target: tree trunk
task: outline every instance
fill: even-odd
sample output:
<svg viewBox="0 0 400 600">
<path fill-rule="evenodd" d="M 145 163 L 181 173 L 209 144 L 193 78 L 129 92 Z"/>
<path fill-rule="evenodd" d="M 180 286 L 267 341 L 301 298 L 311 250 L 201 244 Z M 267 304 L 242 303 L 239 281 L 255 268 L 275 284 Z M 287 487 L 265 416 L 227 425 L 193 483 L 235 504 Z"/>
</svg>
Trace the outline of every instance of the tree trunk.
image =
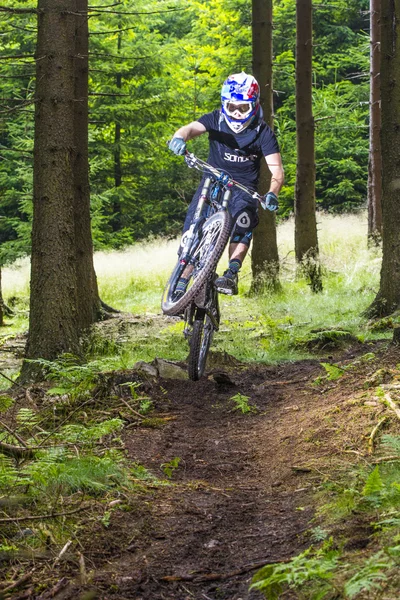
<svg viewBox="0 0 400 600">
<path fill-rule="evenodd" d="M 2 293 L 2 278 L 1 265 L 0 268 L 0 326 L 4 325 L 4 305 Z"/>
<path fill-rule="evenodd" d="M 381 121 L 380 92 L 380 36 L 381 0 L 370 0 L 370 118 L 369 141 L 368 189 L 368 236 L 369 240 L 375 243 L 379 243 L 382 236 L 382 166 L 380 137 Z"/>
<path fill-rule="evenodd" d="M 381 29 L 381 105 L 382 189 L 383 251 L 380 284 L 380 289 L 377 296 L 372 304 L 366 312 L 368 316 L 385 316 L 390 314 L 400 307 L 400 237 L 399 233 L 400 213 L 400 65 L 400 2 L 391 0 L 382 0 Z"/>
<path fill-rule="evenodd" d="M 76 246 L 74 216 L 74 168 L 76 157 L 73 126 L 74 112 L 74 58 L 75 17 L 72 13 L 75 9 L 75 0 L 38 0 L 38 38 L 36 54 L 36 94 L 35 117 L 33 209 L 31 276 L 30 322 L 27 357 L 31 359 L 40 358 L 53 359 L 63 351 L 78 351 L 76 264 Z"/>
<path fill-rule="evenodd" d="M 84 328 L 93 323 L 100 309 L 92 257 L 92 244 L 90 230 L 87 135 L 87 16 L 77 14 L 78 10 L 85 10 L 85 0 L 38 0 L 38 27 L 36 72 L 33 209 L 31 272 L 30 323 L 26 357 L 30 359 L 43 358 L 53 360 L 65 352 L 79 353 L 79 336 Z M 24 361 L 20 379 L 27 380 L 41 375 L 41 369 L 34 363 Z"/>
<path fill-rule="evenodd" d="M 121 145 L 121 123 L 118 121 L 115 122 L 114 137 L 114 182 L 115 188 L 121 187 L 122 183 Z M 121 202 L 116 198 L 113 202 L 113 214 L 110 223 L 113 231 L 121 231 Z M 120 94 L 122 87 L 122 74 L 119 72 L 116 73 L 116 88 Z M 119 30 L 117 45 L 117 53 L 120 54 L 122 46 L 122 32 Z M 119 22 L 119 28 L 122 28 L 122 24 Z"/>
<path fill-rule="evenodd" d="M 322 290 L 321 272 L 318 255 L 318 244 L 316 220 L 315 193 L 315 144 L 314 140 L 315 128 L 312 110 L 312 0 L 296 0 L 296 121 L 297 143 L 297 168 L 295 190 L 295 250 L 296 260 L 300 263 L 301 269 L 309 279 L 312 290 L 317 292 Z"/>
<path fill-rule="evenodd" d="M 76 246 L 77 257 L 76 268 L 77 287 L 78 293 L 77 298 L 78 302 L 77 309 L 78 330 L 81 331 L 87 328 L 100 317 L 100 302 L 95 271 L 93 263 L 93 247 L 91 231 L 88 146 L 88 54 L 89 50 L 88 13 L 88 0 L 76 0 L 76 12 L 80 14 L 75 19 L 75 47 L 74 70 L 75 74 L 74 133 L 74 141 L 76 150 L 74 166 L 75 192 L 75 209 L 74 213 Z"/>
<path fill-rule="evenodd" d="M 265 120 L 272 129 L 273 127 L 273 97 L 272 74 L 272 0 L 252 0 L 252 40 L 253 62 L 253 74 L 259 83 L 261 91 L 261 104 Z M 259 214 L 260 222 L 254 232 L 252 252 L 252 271 L 253 279 L 251 289 L 252 293 L 257 293 L 266 288 L 273 289 L 279 289 L 279 260 L 276 231 L 275 214 L 260 209 Z M 261 165 L 259 192 L 263 194 L 267 192 L 269 188 L 271 175 L 264 159 Z"/>
</svg>

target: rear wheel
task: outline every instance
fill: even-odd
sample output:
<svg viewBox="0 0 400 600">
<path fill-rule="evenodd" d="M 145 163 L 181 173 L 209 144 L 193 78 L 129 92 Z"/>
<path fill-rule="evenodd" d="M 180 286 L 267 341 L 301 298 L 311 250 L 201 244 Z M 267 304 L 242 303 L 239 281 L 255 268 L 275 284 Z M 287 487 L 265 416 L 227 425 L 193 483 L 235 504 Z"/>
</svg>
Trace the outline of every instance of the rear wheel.
<svg viewBox="0 0 400 600">
<path fill-rule="evenodd" d="M 162 300 L 162 309 L 165 314 L 173 316 L 181 313 L 196 297 L 204 286 L 212 277 L 230 236 L 232 223 L 230 215 L 227 211 L 219 211 L 209 218 L 202 227 L 200 240 L 196 240 L 188 262 L 184 263 L 179 259 L 177 264 L 165 288 Z M 185 292 L 178 297 L 176 291 L 176 285 L 184 272 L 188 281 Z"/>
<path fill-rule="evenodd" d="M 196 319 L 193 324 L 193 328 L 190 341 L 190 350 L 188 362 L 188 373 L 191 380 L 196 381 L 201 378 L 205 370 L 208 353 L 212 340 L 214 329 L 211 319 L 207 316 L 203 319 Z"/>
</svg>

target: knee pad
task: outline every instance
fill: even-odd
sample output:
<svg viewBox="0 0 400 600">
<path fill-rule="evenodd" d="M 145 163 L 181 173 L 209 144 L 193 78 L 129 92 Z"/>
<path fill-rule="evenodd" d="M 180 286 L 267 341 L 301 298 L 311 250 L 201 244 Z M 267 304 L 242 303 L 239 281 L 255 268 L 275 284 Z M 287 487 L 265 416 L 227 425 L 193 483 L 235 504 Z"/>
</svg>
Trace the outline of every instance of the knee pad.
<svg viewBox="0 0 400 600">
<path fill-rule="evenodd" d="M 258 223 L 258 217 L 256 212 L 247 208 L 239 212 L 237 216 L 235 215 L 236 219 L 231 238 L 231 243 L 242 243 L 249 246 L 252 238 L 252 232 Z"/>
</svg>

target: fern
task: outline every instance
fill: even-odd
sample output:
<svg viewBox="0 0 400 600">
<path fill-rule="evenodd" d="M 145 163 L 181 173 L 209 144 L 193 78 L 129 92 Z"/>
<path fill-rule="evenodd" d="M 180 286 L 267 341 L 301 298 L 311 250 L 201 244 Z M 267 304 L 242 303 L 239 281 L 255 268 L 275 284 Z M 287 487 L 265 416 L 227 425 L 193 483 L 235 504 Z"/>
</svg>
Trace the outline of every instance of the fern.
<svg viewBox="0 0 400 600">
<path fill-rule="evenodd" d="M 64 354 L 56 361 L 50 361 L 43 359 L 37 359 L 30 361 L 36 363 L 42 367 L 49 381 L 57 381 L 57 386 L 49 390 L 50 395 L 59 395 L 68 394 L 74 399 L 78 398 L 91 390 L 98 376 L 98 369 L 95 363 L 85 365 L 81 364 L 79 358 L 70 354 Z"/>
<path fill-rule="evenodd" d="M 400 436 L 397 436 L 386 434 L 382 436 L 382 448 L 389 453 L 400 457 Z"/>
<path fill-rule="evenodd" d="M 362 491 L 362 496 L 367 497 L 377 495 L 381 493 L 384 488 L 384 485 L 380 473 L 379 467 L 377 465 L 374 470 L 370 474 L 367 479 L 364 487 Z"/>
<path fill-rule="evenodd" d="M 0 455 L 0 490 L 3 490 L 4 492 L 9 491 L 10 487 L 14 486 L 19 473 L 15 467 L 14 460 L 1 454 Z"/>
<path fill-rule="evenodd" d="M 68 443 L 88 443 L 96 441 L 105 436 L 109 435 L 122 429 L 123 425 L 123 420 L 116 418 L 101 422 L 90 427 L 88 427 L 76 424 L 71 424 L 62 428 L 59 433 L 54 435 L 54 439 L 58 439 L 63 442 Z"/>
<path fill-rule="evenodd" d="M 357 571 L 357 573 L 347 581 L 344 587 L 345 596 L 351 599 L 355 598 L 360 592 L 368 592 L 381 589 L 383 583 L 387 581 L 386 571 L 393 566 L 393 563 L 383 551 L 380 551 L 365 562 L 363 567 Z"/>
<path fill-rule="evenodd" d="M 14 403 L 14 399 L 4 394 L 0 395 L 0 412 L 4 412 L 8 410 Z"/>
<path fill-rule="evenodd" d="M 309 589 L 310 595 L 306 596 L 312 600 L 321 600 L 331 593 L 332 587 L 328 581 L 332 578 L 338 565 L 339 553 L 330 549 L 331 543 L 330 539 L 320 549 L 315 552 L 312 546 L 304 552 L 293 558 L 289 563 L 269 565 L 257 572 L 253 579 L 251 589 L 262 591 L 268 600 L 274 600 L 280 598 L 284 586 L 291 588 L 302 588 L 312 582 L 314 589 Z"/>
<path fill-rule="evenodd" d="M 25 467 L 24 472 L 30 479 L 34 487 L 33 492 L 35 494 L 42 492 L 55 496 L 60 494 L 73 493 L 77 491 L 83 491 L 94 494 L 110 489 L 117 484 L 127 483 L 127 479 L 123 468 L 108 457 L 103 458 L 92 456 L 81 457 L 70 457 L 61 462 L 45 461 L 37 461 Z"/>
<path fill-rule="evenodd" d="M 38 420 L 38 416 L 36 412 L 31 409 L 27 408 L 21 408 L 18 412 L 16 419 L 17 423 L 22 426 L 26 428 L 32 427 L 36 424 Z"/>
</svg>

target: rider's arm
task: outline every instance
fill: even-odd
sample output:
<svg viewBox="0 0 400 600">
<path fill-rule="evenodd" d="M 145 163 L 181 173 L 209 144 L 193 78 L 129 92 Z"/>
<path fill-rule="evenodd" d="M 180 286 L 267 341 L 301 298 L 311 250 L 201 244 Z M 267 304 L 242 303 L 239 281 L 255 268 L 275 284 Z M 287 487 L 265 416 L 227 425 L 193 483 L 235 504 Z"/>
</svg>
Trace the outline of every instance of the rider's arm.
<svg viewBox="0 0 400 600">
<path fill-rule="evenodd" d="M 177 137 L 182 138 L 185 142 L 206 132 L 206 129 L 204 125 L 197 121 L 194 121 L 182 127 L 175 132 L 173 138 Z"/>
<path fill-rule="evenodd" d="M 281 157 L 280 153 L 276 153 L 265 156 L 266 163 L 271 173 L 271 179 L 269 191 L 273 193 L 278 196 L 284 182 L 284 171 Z"/>
</svg>

